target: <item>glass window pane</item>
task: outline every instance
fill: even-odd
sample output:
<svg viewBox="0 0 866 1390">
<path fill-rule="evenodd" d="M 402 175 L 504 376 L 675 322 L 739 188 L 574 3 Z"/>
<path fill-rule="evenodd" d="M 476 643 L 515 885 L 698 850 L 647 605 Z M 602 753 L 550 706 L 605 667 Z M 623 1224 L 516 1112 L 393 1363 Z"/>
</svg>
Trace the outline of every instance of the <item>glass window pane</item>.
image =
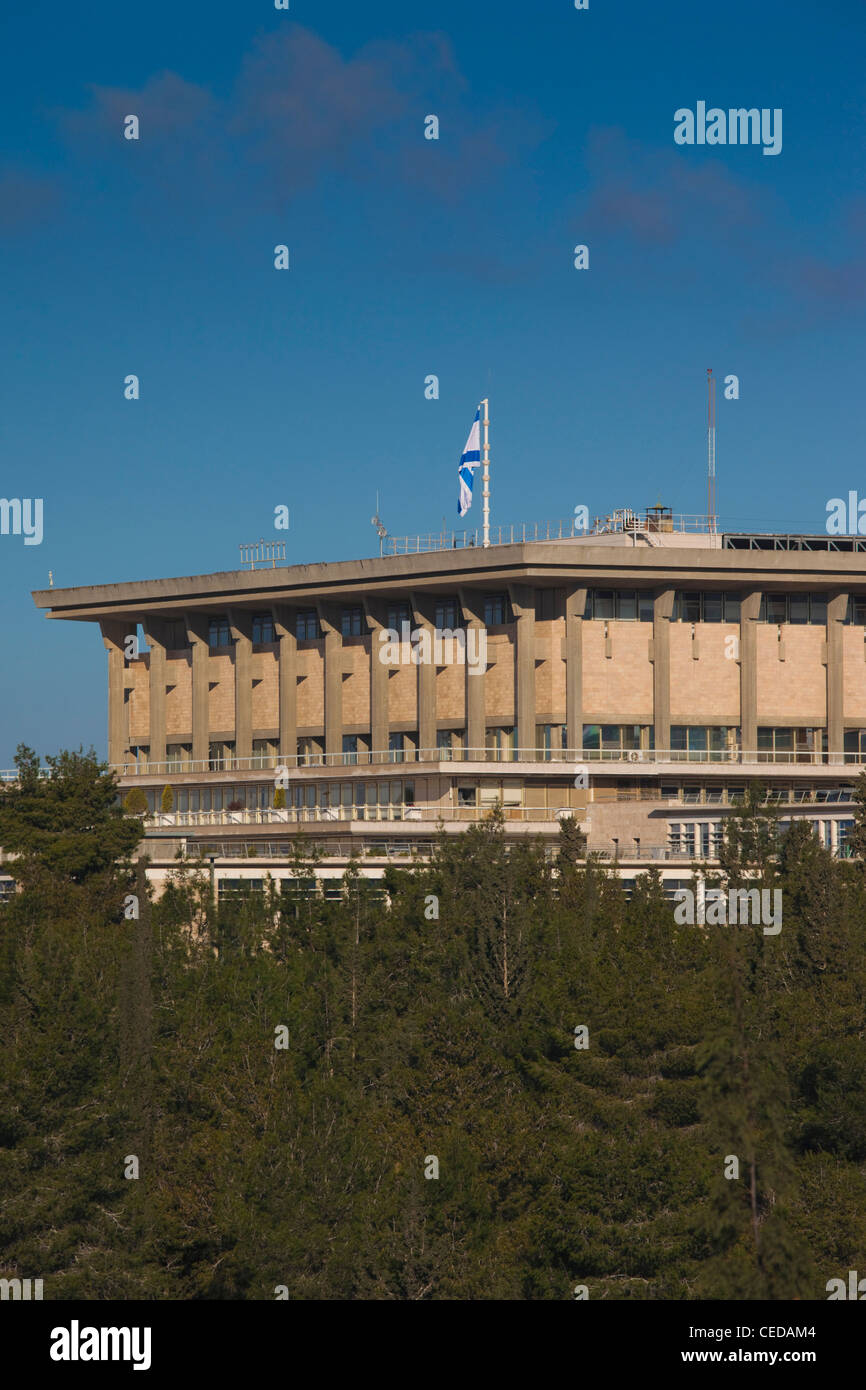
<svg viewBox="0 0 866 1390">
<path fill-rule="evenodd" d="M 583 747 L 586 749 L 600 749 L 600 726 L 596 725 L 583 725 Z"/>
<path fill-rule="evenodd" d="M 653 596 L 647 593 L 641 592 L 639 596 L 639 611 L 640 621 L 653 622 L 654 604 Z"/>
<path fill-rule="evenodd" d="M 696 622 L 700 621 L 700 594 L 697 592 L 684 592 L 681 597 L 681 620 L 688 622 Z"/>
<path fill-rule="evenodd" d="M 706 593 L 703 599 L 703 621 L 707 623 L 717 623 L 722 621 L 722 594 Z"/>
<path fill-rule="evenodd" d="M 725 621 L 731 623 L 738 623 L 740 620 L 740 599 L 738 595 L 729 593 L 724 596 L 724 605 Z"/>
<path fill-rule="evenodd" d="M 617 596 L 617 617 L 623 620 L 636 620 L 637 614 L 637 597 L 635 592 L 625 591 L 620 591 Z"/>
<path fill-rule="evenodd" d="M 773 623 L 780 624 L 786 621 L 787 612 L 786 595 L 768 594 L 766 597 L 767 619 L 768 623 Z"/>
<path fill-rule="evenodd" d="M 595 590 L 593 610 L 595 619 L 612 619 L 614 616 L 614 595 L 612 590 Z"/>
<path fill-rule="evenodd" d="M 789 601 L 789 622 L 792 624 L 807 624 L 809 616 L 809 596 L 804 594 L 791 594 Z"/>
<path fill-rule="evenodd" d="M 827 603 L 826 596 L 822 594 L 811 594 L 811 612 L 810 619 L 812 624 L 826 624 L 826 619 Z"/>
<path fill-rule="evenodd" d="M 601 730 L 602 746 L 604 749 L 617 750 L 621 748 L 621 733 L 620 726 L 602 726 Z"/>
</svg>

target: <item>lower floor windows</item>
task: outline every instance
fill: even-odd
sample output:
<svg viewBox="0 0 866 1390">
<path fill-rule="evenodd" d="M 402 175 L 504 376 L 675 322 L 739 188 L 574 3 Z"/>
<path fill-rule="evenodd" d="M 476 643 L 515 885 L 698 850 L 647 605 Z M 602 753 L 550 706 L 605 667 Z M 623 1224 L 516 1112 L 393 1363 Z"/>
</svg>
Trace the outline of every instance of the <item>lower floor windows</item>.
<svg viewBox="0 0 866 1390">
<path fill-rule="evenodd" d="M 716 858 L 723 840 L 723 827 L 721 821 L 703 821 L 695 822 L 671 823 L 668 828 L 668 849 L 671 854 L 700 859 Z"/>
</svg>

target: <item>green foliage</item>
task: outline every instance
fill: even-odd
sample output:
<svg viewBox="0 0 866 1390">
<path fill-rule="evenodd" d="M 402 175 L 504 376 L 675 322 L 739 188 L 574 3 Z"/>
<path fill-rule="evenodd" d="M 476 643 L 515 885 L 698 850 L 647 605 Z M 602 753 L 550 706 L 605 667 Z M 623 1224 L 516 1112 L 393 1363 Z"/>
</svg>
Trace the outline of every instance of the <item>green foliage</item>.
<svg viewBox="0 0 866 1390">
<path fill-rule="evenodd" d="M 823 1299 L 826 1279 L 856 1267 L 866 1243 L 866 888 L 859 863 L 837 863 L 798 825 L 778 839 L 757 796 L 731 828 L 728 871 L 782 888 L 783 931 L 677 925 L 656 870 L 646 872 L 627 901 L 620 879 L 565 827 L 555 869 L 539 843 L 506 844 L 501 813 L 459 835 L 439 835 L 431 861 L 366 881 L 352 860 L 336 897 L 309 891 L 315 867 L 299 839 L 289 862 L 290 882 L 211 901 L 207 868 L 179 860 L 160 899 L 151 901 L 140 861 L 132 878 L 123 860 L 141 833 L 119 810 L 103 769 L 69 765 L 66 798 L 41 786 L 24 750 L 18 809 L 6 825 L 29 862 L 22 890 L 0 913 L 0 1020 L 6 1051 L 0 1082 L 0 1274 L 39 1274 L 48 1298 L 273 1299 L 275 1284 L 288 1284 L 292 1299 L 569 1299 L 580 1281 L 595 1299 Z M 80 834 L 126 834 L 108 868 Z M 142 1178 L 123 1179 L 126 1155 L 139 1156 Z M 439 1180 L 424 1179 L 426 1155 L 439 1157 Z M 130 892 L 141 906 L 129 921 L 119 908 Z M 62 855 L 65 817 L 78 829 Z M 728 1155 L 739 1160 L 738 1178 L 724 1177 Z M 589 1048 L 574 1046 L 581 1025 L 588 1029 Z M 277 1028 L 287 1029 L 288 1047 L 274 1048 Z"/>
<path fill-rule="evenodd" d="M 277 787 L 274 793 L 273 802 L 273 809 L 285 809 L 286 805 L 286 800 L 285 789 L 281 787 Z"/>
<path fill-rule="evenodd" d="M 163 789 L 161 797 L 161 813 L 171 813 L 174 807 L 174 794 L 171 785 L 166 785 Z"/>
<path fill-rule="evenodd" d="M 141 788 L 133 787 L 127 794 L 123 801 L 124 808 L 129 815 L 140 816 L 146 815 L 148 810 L 148 804 L 146 794 Z"/>
</svg>

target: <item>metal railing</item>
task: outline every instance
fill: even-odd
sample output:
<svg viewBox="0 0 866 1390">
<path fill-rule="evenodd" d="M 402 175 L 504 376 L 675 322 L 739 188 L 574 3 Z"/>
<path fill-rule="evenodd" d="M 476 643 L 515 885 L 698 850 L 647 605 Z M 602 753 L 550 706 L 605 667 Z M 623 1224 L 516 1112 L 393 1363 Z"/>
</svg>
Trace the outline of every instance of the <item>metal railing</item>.
<svg viewBox="0 0 866 1390">
<path fill-rule="evenodd" d="M 678 532 L 713 533 L 715 529 L 711 519 L 705 515 L 657 515 L 651 511 L 640 513 L 622 509 L 603 517 L 595 517 L 590 527 L 580 524 L 575 517 L 541 522 L 526 522 L 490 527 L 489 545 L 499 545 L 573 539 L 620 533 L 646 533 L 653 534 Z M 398 555 L 483 547 L 483 534 L 481 528 L 457 531 L 444 529 L 440 532 L 397 537 L 389 536 L 382 539 L 385 554 Z"/>
<path fill-rule="evenodd" d="M 310 823 L 371 822 L 436 823 L 440 821 L 466 823 L 482 821 L 493 807 L 454 807 L 433 803 L 412 806 L 394 805 L 377 805 L 326 807 L 251 808 L 242 810 L 155 812 L 146 816 L 145 823 L 148 828 L 175 828 L 217 825 L 269 825 Z M 504 820 L 511 821 L 554 824 L 561 817 L 575 814 L 570 808 L 547 809 L 505 806 L 503 810 Z"/>
<path fill-rule="evenodd" d="M 781 751 L 728 749 L 714 750 L 604 749 L 546 749 L 486 748 L 422 749 L 400 754 L 390 750 L 329 754 L 273 755 L 257 754 L 247 758 L 225 757 L 152 762 L 143 760 L 109 765 L 121 778 L 181 776 L 199 774 L 295 771 L 361 768 L 394 769 L 424 765 L 441 768 L 450 764 L 473 763 L 489 765 L 550 764 L 569 771 L 598 764 L 615 764 L 622 768 L 658 765 L 761 766 L 866 767 L 866 753 L 826 752 L 802 749 Z M 18 770 L 0 770 L 0 782 L 17 782 Z M 48 768 L 40 768 L 40 777 L 51 776 Z"/>
</svg>

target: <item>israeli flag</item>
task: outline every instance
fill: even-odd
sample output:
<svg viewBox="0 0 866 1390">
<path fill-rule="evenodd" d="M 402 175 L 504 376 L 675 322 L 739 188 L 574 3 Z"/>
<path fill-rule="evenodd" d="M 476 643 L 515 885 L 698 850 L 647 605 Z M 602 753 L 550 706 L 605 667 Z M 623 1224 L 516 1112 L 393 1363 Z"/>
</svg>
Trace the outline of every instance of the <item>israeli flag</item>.
<svg viewBox="0 0 866 1390">
<path fill-rule="evenodd" d="M 459 493 L 458 498 L 458 516 L 463 517 L 471 507 L 474 472 L 481 462 L 480 442 L 480 407 L 479 405 L 462 455 L 458 470 Z"/>
</svg>

